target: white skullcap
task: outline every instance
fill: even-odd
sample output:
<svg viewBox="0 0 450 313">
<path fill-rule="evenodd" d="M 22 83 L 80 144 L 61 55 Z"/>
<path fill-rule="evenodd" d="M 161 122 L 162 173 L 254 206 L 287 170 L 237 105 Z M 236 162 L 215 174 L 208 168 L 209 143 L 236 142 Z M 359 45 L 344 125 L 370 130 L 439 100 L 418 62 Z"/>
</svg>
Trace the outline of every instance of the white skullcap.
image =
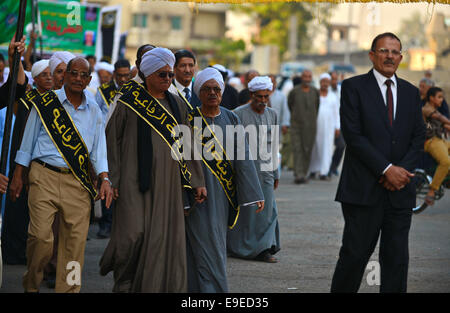
<svg viewBox="0 0 450 313">
<path fill-rule="evenodd" d="M 228 83 L 231 85 L 241 85 L 241 79 L 237 77 L 233 77 L 229 79 Z"/>
<path fill-rule="evenodd" d="M 273 85 L 272 80 L 267 76 L 256 76 L 248 83 L 248 87 L 250 92 L 253 92 L 263 90 L 268 90 L 272 91 Z"/>
<path fill-rule="evenodd" d="M 199 95 L 201 87 L 202 87 L 204 83 L 212 79 L 214 79 L 219 85 L 221 89 L 221 94 L 223 94 L 225 87 L 222 74 L 216 69 L 212 67 L 208 67 L 203 70 L 199 72 L 195 78 L 193 89 L 196 94 Z"/>
<path fill-rule="evenodd" d="M 167 48 L 158 47 L 146 52 L 143 56 L 139 67 L 141 72 L 147 77 L 161 68 L 167 65 L 173 69 L 175 62 L 175 57 L 173 53 Z"/>
<path fill-rule="evenodd" d="M 53 54 L 49 60 L 49 64 L 52 76 L 56 68 L 60 63 L 64 63 L 67 65 L 71 59 L 75 58 L 75 55 L 69 52 L 65 51 L 58 51 Z"/>
<path fill-rule="evenodd" d="M 227 69 L 222 65 L 220 64 L 216 64 L 212 66 L 214 68 L 221 72 L 228 74 L 228 73 Z"/>
<path fill-rule="evenodd" d="M 114 66 L 109 63 L 102 61 L 103 62 L 96 63 L 95 69 L 96 71 L 103 70 L 104 70 L 112 74 L 113 74 L 114 70 Z"/>
<path fill-rule="evenodd" d="M 39 61 L 34 63 L 31 70 L 31 74 L 33 78 L 34 78 L 40 74 L 48 67 L 49 67 L 49 60 L 41 60 Z"/>
<path fill-rule="evenodd" d="M 332 79 L 330 75 L 327 73 L 322 73 L 319 78 L 319 82 L 320 81 L 323 79 L 327 79 L 331 80 Z"/>
</svg>

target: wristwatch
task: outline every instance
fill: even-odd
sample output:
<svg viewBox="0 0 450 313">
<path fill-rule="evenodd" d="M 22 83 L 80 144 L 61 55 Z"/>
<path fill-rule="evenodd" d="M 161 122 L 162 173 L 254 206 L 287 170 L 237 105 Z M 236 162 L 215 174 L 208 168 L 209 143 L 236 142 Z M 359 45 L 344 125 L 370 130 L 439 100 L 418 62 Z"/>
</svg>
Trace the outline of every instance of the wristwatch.
<svg viewBox="0 0 450 313">
<path fill-rule="evenodd" d="M 112 185 L 112 183 L 108 177 L 105 177 L 101 180 L 105 181 L 108 181 L 111 187 Z"/>
</svg>

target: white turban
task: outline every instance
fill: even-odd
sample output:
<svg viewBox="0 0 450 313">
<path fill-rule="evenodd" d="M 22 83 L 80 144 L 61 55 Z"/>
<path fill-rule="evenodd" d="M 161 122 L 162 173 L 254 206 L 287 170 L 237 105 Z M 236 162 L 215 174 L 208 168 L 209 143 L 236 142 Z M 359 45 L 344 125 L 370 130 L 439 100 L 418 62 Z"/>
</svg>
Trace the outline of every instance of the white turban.
<svg viewBox="0 0 450 313">
<path fill-rule="evenodd" d="M 95 69 L 97 71 L 101 70 L 105 70 L 112 74 L 113 74 L 114 70 L 114 66 L 109 63 L 103 61 L 96 64 Z"/>
<path fill-rule="evenodd" d="M 242 83 L 241 84 L 241 79 L 237 77 L 233 77 L 229 79 L 228 83 L 231 85 L 241 85 Z"/>
<path fill-rule="evenodd" d="M 219 85 L 221 89 L 221 94 L 223 94 L 225 87 L 222 74 L 216 69 L 211 67 L 208 67 L 203 70 L 199 72 L 195 78 L 193 89 L 196 94 L 199 95 L 201 87 L 202 87 L 204 83 L 212 79 L 216 81 Z"/>
<path fill-rule="evenodd" d="M 222 65 L 220 64 L 216 64 L 212 66 L 214 68 L 221 72 L 228 74 L 228 70 Z"/>
<path fill-rule="evenodd" d="M 146 77 L 150 75 L 166 65 L 173 69 L 175 62 L 175 57 L 173 53 L 167 48 L 158 47 L 146 52 L 142 57 L 140 65 L 140 70 L 144 75 Z"/>
<path fill-rule="evenodd" d="M 75 58 L 75 55 L 69 52 L 65 51 L 58 51 L 53 54 L 49 60 L 49 64 L 52 76 L 56 68 L 60 63 L 64 63 L 67 65 L 71 59 Z"/>
<path fill-rule="evenodd" d="M 327 79 L 331 80 L 332 79 L 330 75 L 328 73 L 324 73 L 320 75 L 319 80 L 320 81 L 323 79 Z"/>
<path fill-rule="evenodd" d="M 267 76 L 256 76 L 248 83 L 248 87 L 250 92 L 253 92 L 263 90 L 272 90 L 273 86 L 272 80 Z"/>
<path fill-rule="evenodd" d="M 33 78 L 34 78 L 40 74 L 48 67 L 49 67 L 49 60 L 41 60 L 39 61 L 34 63 L 31 70 L 31 74 Z"/>
</svg>

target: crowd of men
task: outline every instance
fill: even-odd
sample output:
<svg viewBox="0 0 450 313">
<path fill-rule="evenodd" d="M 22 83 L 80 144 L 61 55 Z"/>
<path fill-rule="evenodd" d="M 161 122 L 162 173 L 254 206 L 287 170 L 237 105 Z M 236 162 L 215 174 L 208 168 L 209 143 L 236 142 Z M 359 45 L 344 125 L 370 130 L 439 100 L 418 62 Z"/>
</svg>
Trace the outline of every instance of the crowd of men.
<svg viewBox="0 0 450 313">
<path fill-rule="evenodd" d="M 207 145 L 205 130 L 230 125 L 242 125 L 239 115 L 225 108 L 224 103 L 237 108 L 237 91 L 226 83 L 226 69 L 219 65 L 201 70 L 195 77 L 196 56 L 188 50 L 173 51 L 147 44 L 138 48 L 134 74 L 128 60 L 119 60 L 112 66 L 106 62 L 95 63 L 95 58 L 76 56 L 66 51 L 55 52 L 49 59 L 35 62 L 31 69 L 32 84 L 21 62 L 16 89 L 15 118 L 10 156 L 11 165 L 8 176 L 1 176 L 0 189 L 7 197 L 2 228 L 2 258 L 6 264 L 27 264 L 22 284 L 25 292 L 38 292 L 43 279 L 58 292 L 79 292 L 82 282 L 71 284 L 67 279 L 74 263 L 83 268 L 84 254 L 93 203 L 97 200 L 102 201 L 102 216 L 99 222 L 98 238 L 110 238 L 100 262 L 100 275 L 114 274 L 114 292 L 227 292 L 226 263 L 228 242 L 234 242 L 233 256 L 273 263 L 278 261 L 273 255 L 280 250 L 276 203 L 273 193 L 278 184 L 278 169 L 266 176 L 258 162 L 250 157 L 249 140 L 260 140 L 243 137 L 235 142 L 234 153 L 244 151 L 244 160 L 226 153 L 223 141 L 218 140 L 212 130 L 213 151 L 221 149 L 225 157 L 221 159 L 185 158 L 176 147 L 180 139 L 173 135 L 173 128 L 183 125 L 191 129 L 193 139 Z M 274 85 L 268 76 L 258 76 L 249 85 L 250 100 L 241 118 L 247 124 L 262 124 L 251 119 L 252 114 L 263 119 L 269 130 L 277 126 L 277 112 L 267 106 Z M 11 41 L 8 53 L 11 61 L 15 48 L 22 55 L 25 50 L 25 37 L 19 42 Z M 13 84 L 9 75 L 1 91 L 6 94 Z M 203 119 L 200 133 L 192 121 L 195 117 Z M 249 235 L 265 232 L 264 237 Z"/>
<path fill-rule="evenodd" d="M 253 70 L 246 73 L 243 80 L 235 79 L 224 66 L 217 64 L 198 71 L 195 54 L 187 50 L 173 51 L 147 44 L 138 48 L 134 67 L 126 60 L 119 60 L 113 65 L 103 61 L 97 63 L 94 56 L 83 57 L 64 51 L 54 53 L 49 60 L 36 61 L 31 68 L 32 85 L 21 63 L 17 82 L 12 82 L 9 75 L 1 89 L 1 107 L 9 89 L 16 83 L 15 119 L 11 141 L 9 175 L 0 175 L 0 191 L 6 195 L 2 232 L 2 257 L 6 264 L 27 264 L 22 286 L 26 292 L 38 292 L 43 279 L 58 292 L 80 292 L 81 282 L 71 283 L 67 278 L 74 263 L 82 269 L 92 209 L 95 201 L 101 201 L 102 209 L 98 238 L 110 238 L 100 262 L 100 275 L 113 272 L 115 292 L 228 292 L 226 261 L 228 256 L 274 263 L 278 261 L 275 254 L 281 249 L 277 208 L 274 191 L 278 186 L 280 170 L 277 166 L 271 171 L 264 170 L 265 157 L 251 156 L 250 145 L 259 145 L 281 127 L 281 160 L 294 171 L 294 184 L 303 184 L 316 174 L 324 181 L 336 174 L 347 144 L 343 170 L 336 199 L 342 203 L 345 222 L 343 244 L 332 285 L 332 291 L 357 291 L 368 259 L 372 253 L 379 234 L 388 225 L 395 242 L 382 237 L 382 253 L 384 271 L 393 277 L 382 276 L 382 291 L 406 291 L 407 241 L 412 203 L 410 174 L 423 146 L 423 119 L 416 114 L 421 109 L 418 89 L 394 75 L 401 57 L 401 42 L 395 35 L 388 33 L 375 38 L 370 55 L 374 68 L 367 74 L 339 83 L 337 73 L 322 73 L 319 78 L 319 88 L 313 87 L 312 70 L 303 70 L 299 81 L 286 96 L 278 87 L 276 75 L 263 76 Z M 242 141 L 236 140 L 233 152 L 226 152 L 223 143 L 227 141 L 225 127 L 238 125 L 266 127 L 253 138 L 242 134 Z M 200 150 L 214 151 L 212 158 L 184 157 L 185 147 L 195 147 L 195 140 L 201 144 Z M 15 48 L 22 55 L 25 50 L 25 37 L 19 42 L 11 41 L 8 53 L 10 64 Z M 360 100 L 365 97 L 381 102 L 380 112 Z M 177 135 L 174 128 L 186 126 L 192 134 L 185 139 Z M 422 85 L 420 93 L 426 105 L 430 98 Z M 418 102 L 417 108 L 405 108 L 404 101 Z M 380 129 L 386 126 L 386 139 L 379 140 Z M 388 215 L 398 207 L 402 208 L 402 216 Z M 243 152 L 244 159 L 235 157 L 238 152 Z M 223 138 L 215 136 L 219 127 Z M 420 84 L 433 85 L 428 79 Z M 370 98 L 369 92 L 381 94 Z"/>
</svg>

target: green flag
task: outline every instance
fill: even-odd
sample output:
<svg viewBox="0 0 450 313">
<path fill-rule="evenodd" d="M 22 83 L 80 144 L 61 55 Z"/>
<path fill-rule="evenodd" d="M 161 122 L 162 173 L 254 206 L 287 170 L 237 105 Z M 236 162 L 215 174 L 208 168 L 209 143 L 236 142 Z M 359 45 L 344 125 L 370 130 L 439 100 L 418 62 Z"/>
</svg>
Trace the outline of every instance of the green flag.
<svg viewBox="0 0 450 313">
<path fill-rule="evenodd" d="M 16 0 L 2 0 L 0 3 L 0 44 L 6 44 L 10 42 L 16 30 L 18 18 L 19 9 L 20 1 Z M 31 22 L 31 4 L 32 0 L 28 0 L 25 20 L 25 26 Z"/>
<path fill-rule="evenodd" d="M 78 4 L 74 4 L 70 2 L 61 2 L 39 1 L 38 5 L 42 32 L 43 51 L 52 53 L 56 51 L 69 51 L 78 54 L 95 54 L 100 10 L 99 6 Z"/>
</svg>

